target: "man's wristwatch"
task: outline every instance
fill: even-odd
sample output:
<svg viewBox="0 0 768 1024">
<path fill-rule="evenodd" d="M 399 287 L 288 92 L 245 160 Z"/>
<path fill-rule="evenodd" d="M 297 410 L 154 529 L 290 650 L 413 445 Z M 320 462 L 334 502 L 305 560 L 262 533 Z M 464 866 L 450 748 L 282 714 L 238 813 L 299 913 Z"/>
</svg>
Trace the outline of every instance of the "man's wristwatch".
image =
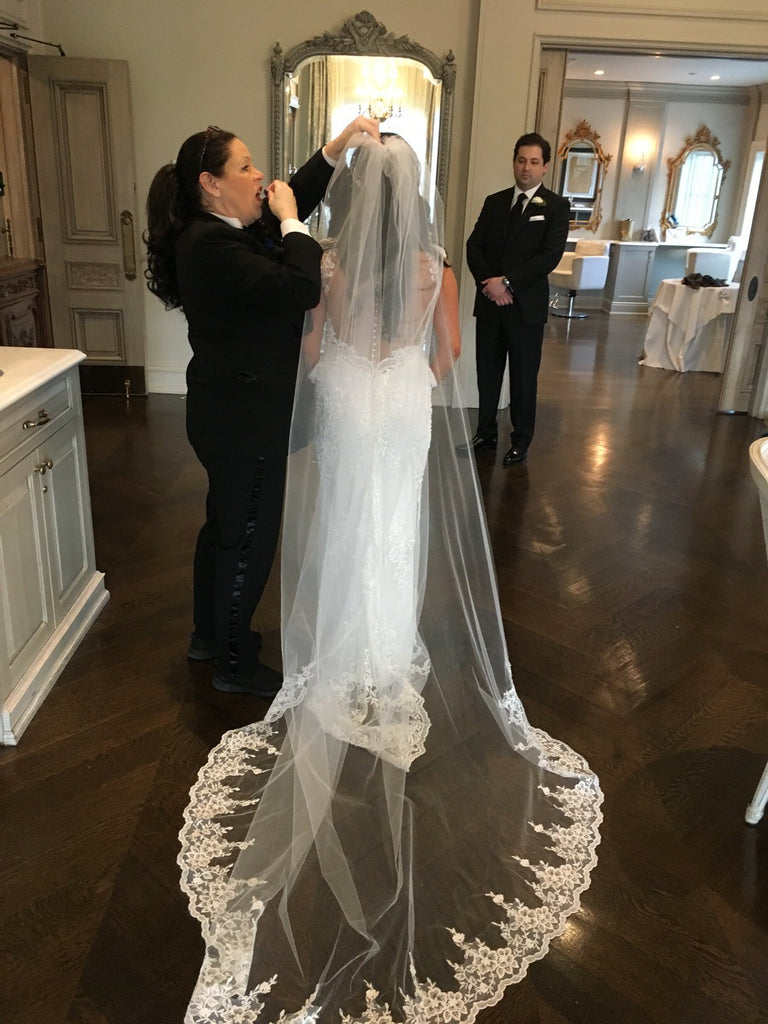
<svg viewBox="0 0 768 1024">
<path fill-rule="evenodd" d="M 506 276 L 502 278 L 502 282 L 505 287 L 506 288 L 511 291 L 511 287 L 509 279 Z"/>
</svg>

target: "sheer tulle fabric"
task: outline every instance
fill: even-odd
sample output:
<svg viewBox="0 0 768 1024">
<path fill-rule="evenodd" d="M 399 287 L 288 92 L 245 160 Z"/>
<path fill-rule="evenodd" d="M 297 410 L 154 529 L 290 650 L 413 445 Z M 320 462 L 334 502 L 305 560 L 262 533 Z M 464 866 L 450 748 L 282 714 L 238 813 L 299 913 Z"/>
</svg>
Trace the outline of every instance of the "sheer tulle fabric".
<svg viewBox="0 0 768 1024">
<path fill-rule="evenodd" d="M 522 977 L 577 908 L 595 862 L 602 795 L 596 778 L 579 754 L 529 724 L 512 682 L 482 504 L 472 460 L 456 457 L 455 445 L 468 440 L 464 415 L 442 391 L 457 386 L 452 376 L 435 385 L 431 323 L 443 276 L 441 222 L 418 193 L 418 169 L 412 151 L 397 137 L 382 145 L 361 135 L 334 172 L 325 207 L 324 300 L 308 324 L 296 395 L 282 544 L 284 685 L 264 721 L 226 734 L 212 752 L 192 791 L 181 836 L 182 885 L 205 935 L 206 955 L 185 1020 L 191 1024 L 397 1024 L 465 1024 Z"/>
</svg>

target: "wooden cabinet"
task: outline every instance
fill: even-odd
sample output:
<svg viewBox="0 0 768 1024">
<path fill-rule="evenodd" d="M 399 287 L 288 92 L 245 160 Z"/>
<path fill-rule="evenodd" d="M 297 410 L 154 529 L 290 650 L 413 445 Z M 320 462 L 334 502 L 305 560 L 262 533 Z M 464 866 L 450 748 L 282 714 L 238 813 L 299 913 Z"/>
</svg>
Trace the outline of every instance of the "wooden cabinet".
<svg viewBox="0 0 768 1024">
<path fill-rule="evenodd" d="M 45 269 L 34 260 L 21 260 L 1 259 L 0 264 L 0 345 L 20 347 L 46 347 L 50 345 L 49 315 L 45 274 Z"/>
<path fill-rule="evenodd" d="M 15 744 L 108 598 L 103 575 L 96 571 L 77 363 L 84 357 L 78 351 L 0 348 L 0 504 L 0 743 Z"/>
</svg>

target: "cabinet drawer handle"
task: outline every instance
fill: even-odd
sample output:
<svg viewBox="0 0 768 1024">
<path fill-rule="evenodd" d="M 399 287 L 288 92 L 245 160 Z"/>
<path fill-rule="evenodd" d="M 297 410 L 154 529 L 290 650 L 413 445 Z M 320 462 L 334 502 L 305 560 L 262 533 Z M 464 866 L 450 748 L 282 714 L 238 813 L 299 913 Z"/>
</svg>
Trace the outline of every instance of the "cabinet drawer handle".
<svg viewBox="0 0 768 1024">
<path fill-rule="evenodd" d="M 53 468 L 53 461 L 50 459 L 44 459 L 41 463 L 35 466 L 35 472 L 45 475 L 46 471 Z"/>
<path fill-rule="evenodd" d="M 24 430 L 31 429 L 46 424 L 50 421 L 50 417 L 45 409 L 41 409 L 38 413 L 36 419 L 31 420 L 27 420 L 22 423 L 22 429 Z"/>
</svg>

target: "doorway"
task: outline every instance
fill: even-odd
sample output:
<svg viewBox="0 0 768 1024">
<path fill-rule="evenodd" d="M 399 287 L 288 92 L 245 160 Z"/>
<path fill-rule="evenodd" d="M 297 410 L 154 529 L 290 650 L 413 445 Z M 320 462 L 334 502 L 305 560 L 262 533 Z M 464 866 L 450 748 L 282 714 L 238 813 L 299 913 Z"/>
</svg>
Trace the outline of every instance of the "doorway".
<svg viewBox="0 0 768 1024">
<path fill-rule="evenodd" d="M 674 88 L 693 84 L 748 87 L 768 84 L 768 55 L 758 54 L 738 58 L 729 53 L 691 54 L 660 48 L 652 51 L 645 47 L 591 47 L 577 50 L 543 42 L 540 57 L 536 126 L 546 137 L 559 140 L 562 134 L 561 113 L 566 82 L 572 80 L 600 82 L 615 89 L 618 83 L 662 83 Z M 766 296 L 759 293 L 768 251 L 768 203 L 765 166 L 757 179 L 752 171 L 752 164 L 746 160 L 728 236 L 744 231 L 741 244 L 744 248 L 742 280 L 748 285 L 742 288 L 731 328 L 718 408 L 719 412 L 748 412 L 752 415 L 762 415 L 760 395 L 768 390 L 760 381 L 768 370 L 768 361 L 762 351 L 765 331 Z M 750 224 L 748 213 L 750 205 L 755 212 Z"/>
</svg>

